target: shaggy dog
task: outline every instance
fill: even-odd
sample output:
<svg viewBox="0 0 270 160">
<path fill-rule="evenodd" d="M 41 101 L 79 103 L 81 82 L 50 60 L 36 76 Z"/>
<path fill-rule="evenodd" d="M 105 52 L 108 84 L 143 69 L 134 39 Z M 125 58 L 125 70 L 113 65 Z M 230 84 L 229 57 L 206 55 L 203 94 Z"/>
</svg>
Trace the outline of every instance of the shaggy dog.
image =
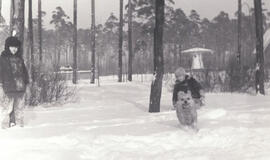
<svg viewBox="0 0 270 160">
<path fill-rule="evenodd" d="M 191 128 L 197 131 L 197 113 L 195 104 L 190 92 L 185 93 L 181 91 L 177 93 L 178 99 L 178 100 L 176 104 L 176 113 L 179 121 L 181 125 L 185 126 L 189 128 Z"/>
</svg>

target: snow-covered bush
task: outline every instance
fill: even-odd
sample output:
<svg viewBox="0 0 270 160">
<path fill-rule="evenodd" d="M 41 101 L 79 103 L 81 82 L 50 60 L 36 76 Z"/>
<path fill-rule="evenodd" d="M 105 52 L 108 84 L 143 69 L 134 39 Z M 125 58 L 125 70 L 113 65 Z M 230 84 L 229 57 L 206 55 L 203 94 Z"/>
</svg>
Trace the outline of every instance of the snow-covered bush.
<svg viewBox="0 0 270 160">
<path fill-rule="evenodd" d="M 75 95 L 75 88 L 70 86 L 68 86 L 65 76 L 58 72 L 52 72 L 50 73 L 42 73 L 38 75 L 36 81 L 32 83 L 29 85 L 29 89 L 27 92 L 27 98 L 26 98 L 28 105 L 33 106 L 34 106 L 45 103 L 60 102 L 66 101 L 71 98 Z"/>
</svg>

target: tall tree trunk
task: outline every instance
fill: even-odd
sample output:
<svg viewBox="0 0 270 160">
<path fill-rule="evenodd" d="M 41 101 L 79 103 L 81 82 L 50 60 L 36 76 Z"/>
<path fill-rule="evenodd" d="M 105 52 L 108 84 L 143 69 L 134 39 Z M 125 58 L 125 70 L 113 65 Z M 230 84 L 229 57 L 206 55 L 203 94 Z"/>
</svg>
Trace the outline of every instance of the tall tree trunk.
<svg viewBox="0 0 270 160">
<path fill-rule="evenodd" d="M 33 34 L 33 30 L 32 13 L 32 0 L 29 0 L 29 4 L 27 5 L 29 5 L 28 10 L 29 8 L 28 17 L 28 36 L 29 44 L 28 42 L 29 46 L 28 45 L 29 49 L 29 53 L 27 54 L 30 54 L 30 70 L 29 68 L 30 72 L 31 78 L 34 83 L 35 79 L 35 72 L 34 55 Z"/>
<path fill-rule="evenodd" d="M 91 77 L 90 83 L 95 83 L 95 69 L 96 71 L 95 66 L 95 38 L 96 34 L 95 19 L 95 0 L 92 0 L 91 9 L 92 18 L 91 31 L 91 47 L 92 51 L 91 60 L 91 74 L 90 79 Z"/>
<path fill-rule="evenodd" d="M 241 28 L 242 20 L 242 6 L 241 2 L 242 4 L 241 0 L 238 0 L 238 49 L 237 53 L 238 52 L 237 56 L 237 60 L 240 66 L 241 66 L 241 41 L 242 27 Z"/>
<path fill-rule="evenodd" d="M 0 15 L 2 18 L 2 0 L 0 0 Z"/>
<path fill-rule="evenodd" d="M 118 82 L 122 82 L 122 53 L 123 37 L 123 0 L 120 0 L 120 15 L 119 30 L 119 47 L 118 62 Z"/>
<path fill-rule="evenodd" d="M 41 5 L 42 7 L 41 0 L 38 0 L 38 32 L 39 38 L 38 42 L 39 46 L 38 45 L 39 51 L 39 64 L 41 67 L 43 57 L 42 54 L 42 10 Z"/>
<path fill-rule="evenodd" d="M 176 43 L 172 44 L 174 45 L 173 48 L 173 65 L 172 69 L 175 70 L 176 70 L 176 69 L 178 65 L 178 55 L 177 57 L 178 53 L 178 48 L 176 47 L 178 47 Z"/>
<path fill-rule="evenodd" d="M 256 31 L 256 73 L 255 77 L 256 87 L 256 92 L 258 92 L 262 94 L 265 94 L 264 85 L 264 61 L 263 42 L 263 24 L 262 9 L 262 5 L 261 0 L 254 0 L 255 17 Z"/>
<path fill-rule="evenodd" d="M 60 38 L 57 36 L 58 41 L 57 39 L 58 43 L 57 48 L 57 64 L 56 67 L 58 71 L 60 69 L 61 55 L 62 48 L 60 44 Z"/>
<path fill-rule="evenodd" d="M 74 12 L 73 17 L 74 21 L 73 24 L 74 22 L 73 38 L 73 80 L 72 78 L 73 84 L 77 84 L 77 0 L 74 0 L 74 10 L 73 10 Z"/>
<path fill-rule="evenodd" d="M 100 64 L 101 66 L 100 61 L 100 56 L 101 55 L 97 54 L 97 79 L 98 87 L 100 87 L 100 73 L 101 75 L 100 70 Z"/>
<path fill-rule="evenodd" d="M 182 58 L 182 52 L 181 54 L 182 50 L 182 46 L 180 43 L 178 46 L 178 53 L 179 57 L 178 62 L 179 66 L 183 66 L 182 61 L 183 63 Z"/>
<path fill-rule="evenodd" d="M 10 34 L 11 36 L 15 34 L 16 38 L 17 36 L 20 41 L 21 41 L 23 47 L 24 37 L 24 14 L 25 4 L 25 0 L 11 0 L 10 20 L 10 21 Z M 23 50 L 20 51 L 23 52 Z"/>
<path fill-rule="evenodd" d="M 155 18 L 156 24 L 155 22 L 154 39 L 154 73 L 152 82 L 151 87 L 150 97 L 149 112 L 160 112 L 160 103 L 162 88 L 162 82 L 164 70 L 163 50 L 163 35 L 164 15 L 164 7 L 165 3 L 164 0 L 156 0 L 155 9 Z"/>
<path fill-rule="evenodd" d="M 132 67 L 133 55 L 132 36 L 132 5 L 131 0 L 129 0 L 128 3 L 128 46 L 129 50 L 128 63 L 128 80 L 131 81 L 132 81 L 132 73 L 133 75 Z"/>
</svg>

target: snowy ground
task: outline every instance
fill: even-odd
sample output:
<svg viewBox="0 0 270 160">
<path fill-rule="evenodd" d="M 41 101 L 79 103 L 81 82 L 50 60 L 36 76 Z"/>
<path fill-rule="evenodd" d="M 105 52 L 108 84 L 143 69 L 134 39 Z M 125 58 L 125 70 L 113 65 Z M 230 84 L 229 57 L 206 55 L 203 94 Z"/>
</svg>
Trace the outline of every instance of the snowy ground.
<svg viewBox="0 0 270 160">
<path fill-rule="evenodd" d="M 138 82 L 126 83 L 118 83 L 115 81 L 101 81 L 101 87 L 88 84 L 88 81 L 80 81 L 78 88 L 78 101 L 61 105 L 52 106 L 48 107 L 40 106 L 34 109 L 27 108 L 25 115 L 26 123 L 25 128 L 20 128 L 16 127 L 4 130 L 0 130 L 0 160 L 111 160 L 126 160 L 130 159 L 139 160 L 181 160 L 265 160 L 270 159 L 270 96 L 254 96 L 241 94 L 219 93 L 212 93 L 206 94 L 206 106 L 198 111 L 198 119 L 199 133 L 188 132 L 180 129 L 179 123 L 176 117 L 175 111 L 171 110 L 171 94 L 164 87 L 160 113 L 148 113 L 148 108 L 150 89 L 150 83 L 142 83 Z"/>
</svg>

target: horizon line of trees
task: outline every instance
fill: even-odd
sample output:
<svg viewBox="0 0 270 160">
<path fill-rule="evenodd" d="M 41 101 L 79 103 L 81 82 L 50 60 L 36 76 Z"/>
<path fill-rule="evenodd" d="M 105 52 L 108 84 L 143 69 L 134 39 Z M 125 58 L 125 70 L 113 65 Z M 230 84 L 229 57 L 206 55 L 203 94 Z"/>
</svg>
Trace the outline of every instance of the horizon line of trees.
<svg viewBox="0 0 270 160">
<path fill-rule="evenodd" d="M 264 68 L 270 67 L 269 54 L 265 56 L 265 62 L 262 49 L 262 41 L 263 30 L 270 28 L 270 13 L 265 9 L 262 15 L 261 1 L 254 1 L 255 9 L 249 8 L 249 14 L 239 13 L 235 13 L 242 19 L 230 19 L 228 13 L 221 11 L 212 21 L 206 18 L 201 19 L 199 14 L 195 10 L 191 10 L 190 14 L 186 15 L 181 8 L 173 8 L 174 0 L 158 0 L 154 1 L 150 0 L 129 0 L 129 4 L 125 8 L 129 10 L 124 15 L 123 8 L 123 0 L 120 0 L 120 14 L 119 19 L 112 13 L 104 24 L 95 25 L 95 15 L 94 6 L 92 6 L 92 22 L 91 29 L 77 29 L 77 0 L 74 0 L 74 18 L 72 23 L 70 18 L 59 5 L 54 11 L 50 22 L 56 28 L 49 30 L 45 30 L 42 26 L 42 21 L 41 0 L 39 0 L 38 20 L 32 19 L 32 6 L 29 6 L 29 25 L 27 29 L 24 24 L 24 0 L 12 0 L 10 26 L 3 24 L 0 26 L 2 35 L 13 35 L 13 32 L 23 42 L 26 38 L 28 43 L 22 43 L 27 47 L 22 47 L 29 50 L 25 56 L 30 67 L 32 80 L 34 80 L 35 71 L 40 72 L 50 69 L 53 71 L 59 71 L 60 66 L 70 66 L 73 62 L 73 83 L 77 84 L 77 69 L 89 69 L 89 59 L 92 62 L 91 67 L 92 74 L 95 78 L 96 67 L 98 70 L 98 76 L 111 74 L 118 75 L 118 82 L 122 82 L 122 73 L 129 74 L 128 78 L 131 82 L 133 73 L 153 73 L 153 79 L 151 87 L 150 102 L 149 112 L 158 112 L 159 110 L 163 74 L 172 72 L 178 67 L 190 68 L 191 64 L 191 59 L 190 55 L 182 54 L 182 50 L 194 47 L 204 47 L 214 50 L 215 54 L 203 56 L 206 70 L 227 70 L 232 71 L 237 68 L 236 61 L 241 62 L 240 74 L 259 65 L 260 74 L 264 72 Z M 263 83 L 265 79 L 262 75 L 259 80 Z M 124 29 L 124 24 L 128 24 L 128 30 Z M 253 54 L 255 46 L 257 51 L 257 55 Z M 32 5 L 32 0 L 29 0 L 29 5 Z M 39 59 L 38 67 L 35 62 Z M 24 30 L 28 30 L 26 37 Z M 88 54 L 92 52 L 91 59 Z M 95 57 L 99 59 L 95 63 Z M 241 58 L 240 53 L 239 45 L 241 48 Z M 33 32 L 37 30 L 38 34 L 33 34 L 37 32 Z"/>
<path fill-rule="evenodd" d="M 237 53 L 237 19 L 229 18 L 228 13 L 222 11 L 211 20 L 205 18 L 201 19 L 200 15 L 195 10 L 191 10 L 190 14 L 186 15 L 182 9 L 173 7 L 174 1 L 166 1 L 165 12 L 164 37 L 165 72 L 173 72 L 176 67 L 181 66 L 188 68 L 191 62 L 191 57 L 181 54 L 182 50 L 194 47 L 203 47 L 211 49 L 215 51 L 214 55 L 204 56 L 205 66 L 212 69 L 225 69 L 231 56 Z M 44 61 L 45 67 L 53 66 L 50 63 L 51 59 L 60 66 L 72 66 L 73 28 L 73 24 L 70 18 L 59 5 L 54 11 L 50 23 L 54 25 L 54 29 L 46 29 L 42 26 L 42 42 L 43 46 L 41 51 L 39 51 L 39 34 L 37 34 L 39 25 L 38 19 L 33 19 L 34 44 L 34 48 L 35 58 L 39 57 L 38 52 L 42 53 Z M 133 73 L 148 73 L 152 71 L 153 34 L 154 20 L 154 7 L 149 3 L 139 0 L 131 0 L 132 4 L 132 19 Z M 119 20 L 112 12 L 105 23 L 96 25 L 96 51 L 100 59 L 100 75 L 117 74 L 118 65 Z M 255 48 L 255 36 L 254 9 L 250 8 L 248 15 L 242 13 L 242 57 L 243 66 L 249 66 L 252 64 L 254 55 L 252 53 Z M 78 70 L 90 70 L 91 55 L 89 56 L 92 50 L 91 43 L 92 32 L 89 25 L 89 29 L 78 28 Z M 128 31 L 125 27 L 128 22 L 128 15 L 126 12 L 123 23 L 124 27 L 123 34 L 123 73 L 127 73 L 128 69 L 128 53 L 130 49 L 128 47 Z M 264 30 L 270 27 L 270 13 L 266 9 L 263 16 L 264 18 Z M 1 33 L 2 37 L 7 37 L 8 29 L 8 25 L 1 25 Z M 266 61 L 266 67 L 270 67 L 270 62 Z M 46 16 L 46 12 L 42 12 L 42 18 Z M 3 39 L 0 43 L 3 47 Z"/>
</svg>

